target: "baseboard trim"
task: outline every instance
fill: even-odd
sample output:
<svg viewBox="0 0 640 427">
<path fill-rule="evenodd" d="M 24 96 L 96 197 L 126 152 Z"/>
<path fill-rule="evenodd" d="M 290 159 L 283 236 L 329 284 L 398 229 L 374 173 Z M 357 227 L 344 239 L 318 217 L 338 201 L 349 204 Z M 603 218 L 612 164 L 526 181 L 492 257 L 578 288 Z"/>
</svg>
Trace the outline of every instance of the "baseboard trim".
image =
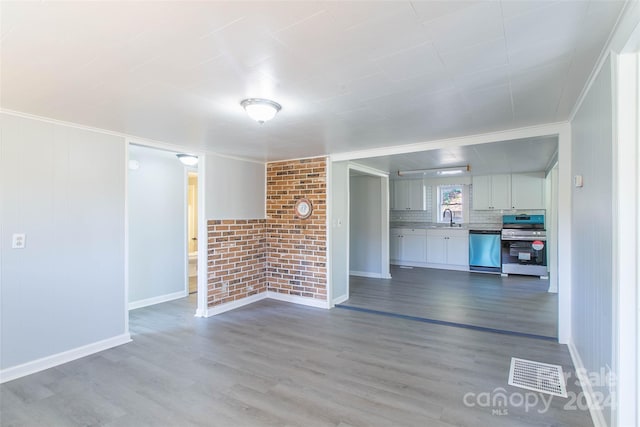
<svg viewBox="0 0 640 427">
<path fill-rule="evenodd" d="M 280 293 L 272 291 L 267 291 L 238 300 L 208 308 L 207 309 L 204 317 L 210 317 L 251 304 L 264 299 L 271 299 L 319 308 L 329 309 L 330 307 L 328 302 L 326 301 L 305 297 Z"/>
<path fill-rule="evenodd" d="M 212 307 L 208 307 L 206 310 L 205 317 L 209 317 L 242 307 L 267 298 L 267 292 L 263 292 L 261 293 L 255 294 L 244 298 Z"/>
<path fill-rule="evenodd" d="M 468 265 L 439 264 L 426 263 L 416 262 L 411 262 L 395 260 L 391 260 L 389 264 L 401 267 L 405 266 L 410 267 L 426 268 L 439 269 L 452 270 L 459 271 L 469 271 Z"/>
<path fill-rule="evenodd" d="M 335 305 L 340 304 L 348 300 L 349 298 L 349 296 L 348 295 L 344 295 L 338 298 L 334 299 L 333 304 Z"/>
<path fill-rule="evenodd" d="M 350 270 L 349 275 L 354 276 L 370 278 L 384 278 L 382 274 L 380 273 L 375 273 L 359 271 L 351 271 Z"/>
<path fill-rule="evenodd" d="M 177 299 L 183 298 L 189 295 L 187 290 L 183 290 L 181 291 L 172 293 L 150 298 L 142 300 L 135 301 L 128 304 L 128 310 L 131 310 L 145 307 Z"/>
<path fill-rule="evenodd" d="M 125 333 L 117 336 L 79 347 L 39 359 L 19 365 L 1 370 L 0 373 L 0 383 L 4 383 L 9 381 L 35 373 L 97 353 L 132 341 L 129 333 Z"/>
<path fill-rule="evenodd" d="M 608 427 L 608 423 L 606 421 L 602 410 L 597 403 L 603 399 L 596 399 L 596 397 L 589 378 L 585 374 L 587 371 L 583 363 L 578 351 L 573 342 L 568 343 L 569 352 L 574 365 L 575 370 L 586 400 L 594 426 L 595 427 Z"/>
<path fill-rule="evenodd" d="M 326 300 L 320 300 L 313 298 L 303 297 L 295 295 L 286 294 L 272 291 L 267 291 L 268 298 L 269 298 L 281 301 L 319 308 L 328 309 L 330 308 L 329 302 Z"/>
</svg>

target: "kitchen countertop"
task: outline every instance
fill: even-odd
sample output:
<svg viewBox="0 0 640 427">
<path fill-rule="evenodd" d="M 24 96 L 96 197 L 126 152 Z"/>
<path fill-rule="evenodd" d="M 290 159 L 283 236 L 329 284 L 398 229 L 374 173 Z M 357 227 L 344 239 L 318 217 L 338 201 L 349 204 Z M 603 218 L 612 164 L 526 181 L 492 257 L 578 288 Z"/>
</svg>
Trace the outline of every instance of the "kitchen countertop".
<svg viewBox="0 0 640 427">
<path fill-rule="evenodd" d="M 445 223 L 414 222 L 406 222 L 390 222 L 390 228 L 400 228 L 423 229 L 447 229 L 478 230 L 494 230 L 499 231 L 503 228 L 501 224 L 489 223 L 479 223 L 461 224 L 456 224 L 452 227 Z"/>
</svg>

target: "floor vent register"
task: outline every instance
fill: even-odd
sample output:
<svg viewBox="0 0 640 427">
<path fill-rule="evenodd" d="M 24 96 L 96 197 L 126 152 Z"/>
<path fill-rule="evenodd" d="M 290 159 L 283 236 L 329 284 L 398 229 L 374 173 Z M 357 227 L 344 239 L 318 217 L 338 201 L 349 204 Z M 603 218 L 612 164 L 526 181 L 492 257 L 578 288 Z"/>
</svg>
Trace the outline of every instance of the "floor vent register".
<svg viewBox="0 0 640 427">
<path fill-rule="evenodd" d="M 567 397 L 566 386 L 564 380 L 563 370 L 561 366 L 532 361 L 523 359 L 512 358 L 509 376 L 508 384 L 514 386 L 534 391 L 563 397 Z"/>
</svg>

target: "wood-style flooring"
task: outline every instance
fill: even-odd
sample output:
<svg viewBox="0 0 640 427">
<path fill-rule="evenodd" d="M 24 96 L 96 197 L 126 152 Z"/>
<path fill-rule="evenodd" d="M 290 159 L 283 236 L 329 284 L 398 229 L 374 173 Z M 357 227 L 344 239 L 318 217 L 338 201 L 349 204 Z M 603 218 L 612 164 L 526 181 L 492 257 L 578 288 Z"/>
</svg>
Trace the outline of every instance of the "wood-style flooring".
<svg viewBox="0 0 640 427">
<path fill-rule="evenodd" d="M 210 318 L 194 318 L 195 295 L 187 298 L 136 310 L 129 313 L 134 342 L 0 385 L 0 425 L 5 426 L 396 426 L 592 426 L 588 411 L 567 409 L 570 399 L 553 397 L 547 411 L 541 401 L 541 395 L 506 385 L 511 356 L 562 365 L 569 374 L 568 391 L 580 393 L 566 347 L 553 342 L 448 327 L 341 309 L 325 310 L 266 300 Z M 514 397 L 508 407 L 488 407 L 481 396 L 494 396 L 502 392 Z M 526 408 L 517 404 L 523 396 L 538 397 L 538 405 Z"/>
<path fill-rule="evenodd" d="M 491 274 L 421 268 L 409 269 L 392 266 L 391 270 L 392 280 L 376 279 L 350 276 L 350 297 L 342 305 L 462 324 L 557 338 L 557 294 L 547 292 L 550 283 L 537 277 L 513 275 L 507 277 Z"/>
</svg>

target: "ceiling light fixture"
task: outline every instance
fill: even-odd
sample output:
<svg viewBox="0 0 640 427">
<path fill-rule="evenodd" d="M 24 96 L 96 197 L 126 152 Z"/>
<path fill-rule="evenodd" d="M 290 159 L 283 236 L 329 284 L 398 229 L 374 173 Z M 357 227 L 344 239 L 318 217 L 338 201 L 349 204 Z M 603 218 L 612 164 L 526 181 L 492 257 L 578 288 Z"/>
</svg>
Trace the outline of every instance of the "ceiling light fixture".
<svg viewBox="0 0 640 427">
<path fill-rule="evenodd" d="M 198 157 L 193 155 L 181 153 L 180 154 L 176 154 L 176 156 L 180 161 L 182 163 L 186 166 L 195 166 L 198 162 Z"/>
<path fill-rule="evenodd" d="M 258 98 L 243 99 L 240 104 L 245 110 L 249 117 L 261 124 L 274 118 L 277 113 L 282 109 L 281 105 L 271 100 Z"/>
<path fill-rule="evenodd" d="M 462 166 L 428 169 L 412 170 L 402 171 L 398 170 L 398 176 L 413 175 L 438 176 L 443 176 L 458 175 L 466 173 L 471 171 L 470 165 L 466 165 Z"/>
</svg>

